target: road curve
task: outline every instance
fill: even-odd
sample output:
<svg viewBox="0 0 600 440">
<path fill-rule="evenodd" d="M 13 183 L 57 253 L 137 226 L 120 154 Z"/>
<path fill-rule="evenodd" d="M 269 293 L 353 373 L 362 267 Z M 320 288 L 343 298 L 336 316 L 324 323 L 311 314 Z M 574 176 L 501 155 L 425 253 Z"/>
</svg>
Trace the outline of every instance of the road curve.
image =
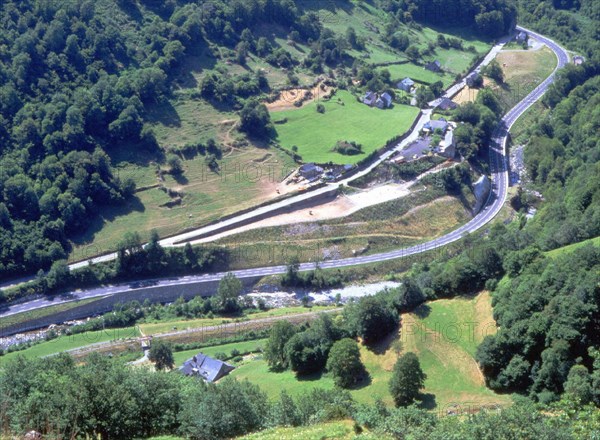
<svg viewBox="0 0 600 440">
<path fill-rule="evenodd" d="M 478 230 L 488 223 L 498 214 L 506 199 L 509 183 L 506 146 L 509 130 L 519 117 L 531 106 L 540 99 L 553 81 L 557 70 L 568 63 L 568 55 L 564 49 L 554 41 L 518 25 L 517 29 L 525 31 L 548 46 L 556 54 L 558 61 L 557 66 L 553 73 L 505 115 L 500 122 L 494 134 L 490 148 L 490 170 L 492 186 L 487 202 L 479 213 L 466 224 L 445 235 L 430 241 L 410 247 L 384 253 L 326 261 L 319 264 L 320 268 L 340 268 L 385 261 L 407 257 L 441 248 L 460 239 L 464 236 Z M 65 299 L 56 298 L 52 301 L 42 298 L 8 307 L 0 312 L 0 318 L 64 302 L 112 295 L 137 289 L 128 284 L 121 284 L 73 292 Z M 226 272 L 156 280 L 153 286 L 167 286 L 192 284 L 220 280 Z M 268 267 L 240 270 L 232 272 L 239 278 L 253 278 L 284 273 L 287 266 L 272 266 Z M 315 267 L 315 263 L 302 263 L 299 270 L 309 270 Z"/>
</svg>

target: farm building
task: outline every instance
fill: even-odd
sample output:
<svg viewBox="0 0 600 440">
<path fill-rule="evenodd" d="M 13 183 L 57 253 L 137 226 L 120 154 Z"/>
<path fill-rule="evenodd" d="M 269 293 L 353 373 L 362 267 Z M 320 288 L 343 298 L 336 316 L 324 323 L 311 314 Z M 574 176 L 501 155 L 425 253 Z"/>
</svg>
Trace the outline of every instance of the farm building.
<svg viewBox="0 0 600 440">
<path fill-rule="evenodd" d="M 192 376 L 199 377 L 208 382 L 214 382 L 218 380 L 233 371 L 236 368 L 224 362 L 210 357 L 199 352 L 198 354 L 185 362 L 179 369 L 181 373 L 187 376 Z"/>
<path fill-rule="evenodd" d="M 450 99 L 446 97 L 442 98 L 439 105 L 437 106 L 442 110 L 452 110 L 458 107 L 458 105 Z"/>
<path fill-rule="evenodd" d="M 362 102 L 367 105 L 370 106 L 376 105 L 375 104 L 377 100 L 377 95 L 376 93 L 372 91 L 368 91 L 363 98 Z"/>
<path fill-rule="evenodd" d="M 448 122 L 443 118 L 438 119 L 440 120 L 431 120 L 424 124 L 423 131 L 428 132 L 426 133 L 434 132 L 439 129 L 443 134 L 445 133 L 448 127 Z"/>
<path fill-rule="evenodd" d="M 385 92 L 378 98 L 375 105 L 377 107 L 381 109 L 388 108 L 391 106 L 392 102 L 392 97 L 386 92 Z"/>
<path fill-rule="evenodd" d="M 439 72 L 443 69 L 441 69 L 441 63 L 438 61 L 440 60 L 435 60 L 435 61 L 427 63 L 424 68 L 433 72 Z"/>
<path fill-rule="evenodd" d="M 466 82 L 467 86 L 472 87 L 476 87 L 480 79 L 480 76 L 478 72 L 471 72 L 466 78 Z"/>
<path fill-rule="evenodd" d="M 314 163 L 308 163 L 301 166 L 299 170 L 301 176 L 308 180 L 312 180 L 316 178 L 320 177 L 324 170 L 323 168 L 319 166 Z"/>
<path fill-rule="evenodd" d="M 397 88 L 407 92 L 410 92 L 415 84 L 415 82 L 410 78 L 408 77 L 397 83 Z"/>
</svg>

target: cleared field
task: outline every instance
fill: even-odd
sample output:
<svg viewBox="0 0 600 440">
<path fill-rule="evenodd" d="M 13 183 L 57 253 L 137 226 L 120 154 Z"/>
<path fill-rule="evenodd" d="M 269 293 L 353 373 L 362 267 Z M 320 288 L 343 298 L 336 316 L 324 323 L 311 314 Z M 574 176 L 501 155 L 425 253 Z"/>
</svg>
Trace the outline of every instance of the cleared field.
<svg viewBox="0 0 600 440">
<path fill-rule="evenodd" d="M 391 109 L 383 110 L 369 107 L 359 102 L 353 95 L 346 91 L 340 91 L 328 101 L 314 102 L 299 109 L 272 113 L 271 117 L 275 121 L 288 121 L 276 126 L 278 142 L 285 148 L 291 150 L 293 146 L 298 146 L 298 153 L 305 162 L 352 164 L 356 163 L 373 151 L 384 146 L 388 140 L 407 131 L 420 111 L 412 106 L 396 105 Z M 348 156 L 331 151 L 338 141 L 353 141 L 362 145 L 363 154 Z M 317 112 L 317 104 L 322 104 L 326 108 L 323 114 Z"/>
<path fill-rule="evenodd" d="M 148 239 L 151 230 L 156 229 L 161 236 L 174 234 L 188 228 L 198 227 L 223 216 L 258 204 L 278 196 L 277 189 L 279 184 L 288 172 L 296 167 L 290 157 L 277 149 L 262 149 L 250 147 L 241 149 L 234 149 L 227 153 L 220 163 L 221 168 L 219 174 L 210 171 L 206 165 L 202 156 L 189 160 L 183 160 L 184 174 L 176 180 L 171 176 L 165 176 L 164 186 L 182 193 L 180 202 L 157 188 L 151 188 L 137 193 L 127 205 L 119 207 L 111 207 L 103 210 L 86 233 L 74 239 L 76 249 L 70 258 L 74 260 L 116 249 L 118 243 L 127 231 L 137 231 L 144 240 Z M 157 183 L 153 168 L 128 164 L 120 173 L 121 177 L 133 177 L 140 186 Z M 286 188 L 282 188 L 281 193 L 284 193 Z M 167 205 L 175 201 L 177 204 Z"/>
<path fill-rule="evenodd" d="M 454 403 L 462 406 L 505 405 L 510 403 L 510 397 L 496 394 L 485 387 L 483 377 L 473 357 L 477 346 L 485 335 L 495 332 L 490 296 L 486 292 L 473 297 L 434 301 L 413 313 L 403 315 L 402 327 L 398 334 L 394 334 L 371 349 L 361 346 L 361 358 L 370 376 L 369 380 L 350 391 L 357 402 L 370 403 L 379 398 L 388 404 L 393 404 L 388 388 L 394 364 L 401 352 L 412 351 L 416 353 L 427 376 L 424 392 L 424 406 L 433 410 L 440 410 Z M 230 375 L 239 379 L 246 379 L 258 385 L 272 398 L 277 398 L 283 388 L 291 395 L 299 395 L 308 389 L 318 387 L 330 389 L 334 386 L 331 378 L 326 373 L 297 378 L 291 371 L 272 372 L 260 355 L 242 362 Z"/>
<path fill-rule="evenodd" d="M 546 78 L 548 77 L 557 65 L 557 58 L 549 48 L 545 47 L 539 50 L 533 51 L 519 50 L 501 51 L 496 58 L 502 68 L 504 76 L 504 84 L 492 86 L 498 93 L 503 107 L 507 109 L 512 107 L 521 100 Z"/>
<path fill-rule="evenodd" d="M 427 376 L 424 392 L 427 397 L 426 402 L 429 406 L 444 408 L 456 403 L 461 406 L 504 405 L 511 403 L 509 396 L 497 394 L 486 388 L 483 376 L 473 356 L 477 346 L 487 334 L 494 334 L 495 327 L 492 315 L 491 299 L 488 293 L 483 293 L 473 298 L 460 298 L 434 301 L 412 313 L 403 315 L 403 331 L 401 338 L 403 351 L 411 351 L 416 353 Z"/>
<path fill-rule="evenodd" d="M 97 343 L 109 341 L 139 337 L 140 334 L 136 327 L 128 327 L 119 329 L 110 329 L 99 331 L 87 332 L 68 336 L 64 336 L 48 341 L 37 344 L 27 349 L 20 351 L 6 354 L 0 358 L 0 367 L 8 361 L 18 356 L 22 356 L 30 358 L 42 357 L 72 349 L 78 348 Z"/>
<path fill-rule="evenodd" d="M 287 315 L 330 310 L 335 307 L 319 306 L 315 306 L 310 309 L 300 306 L 292 307 L 278 308 L 260 312 L 252 313 L 242 318 L 223 318 L 223 317 L 211 319 L 205 318 L 184 320 L 180 319 L 176 320 L 167 320 L 155 322 L 143 323 L 139 324 L 139 327 L 144 334 L 148 336 L 168 332 L 174 329 L 181 330 L 197 328 L 208 326 L 213 326 L 242 320 L 253 320 Z"/>
<path fill-rule="evenodd" d="M 379 71 L 386 69 L 390 72 L 391 77 L 394 82 L 404 79 L 406 76 L 425 84 L 430 84 L 438 81 L 442 81 L 446 87 L 453 83 L 453 76 L 448 74 L 438 74 L 425 69 L 424 67 L 409 63 L 404 64 L 397 64 L 378 68 Z"/>
</svg>

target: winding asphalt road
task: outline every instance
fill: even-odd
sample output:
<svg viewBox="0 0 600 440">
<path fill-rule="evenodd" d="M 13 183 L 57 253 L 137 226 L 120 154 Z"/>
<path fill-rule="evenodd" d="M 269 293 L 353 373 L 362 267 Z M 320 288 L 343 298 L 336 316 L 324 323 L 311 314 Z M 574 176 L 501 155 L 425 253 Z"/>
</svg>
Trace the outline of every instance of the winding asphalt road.
<svg viewBox="0 0 600 440">
<path fill-rule="evenodd" d="M 568 63 L 568 56 L 565 50 L 554 41 L 522 27 L 517 27 L 518 30 L 524 30 L 548 46 L 556 54 L 558 61 L 557 66 L 553 73 L 504 116 L 494 134 L 490 148 L 490 170 L 492 186 L 487 202 L 479 213 L 469 222 L 457 229 L 445 235 L 425 243 L 389 252 L 327 261 L 319 263 L 320 268 L 340 268 L 404 258 L 425 252 L 439 249 L 465 236 L 478 230 L 488 223 L 498 214 L 506 199 L 509 183 L 506 146 L 509 130 L 518 118 L 542 96 L 553 81 L 557 70 Z M 63 299 L 56 298 L 52 301 L 42 298 L 10 306 L 0 312 L 0 317 L 3 317 L 69 301 L 113 295 L 139 288 L 131 284 L 122 284 L 73 292 Z M 224 276 L 225 272 L 219 273 L 155 280 L 152 286 L 178 286 L 219 280 Z M 267 267 L 233 271 L 238 278 L 252 278 L 285 273 L 286 266 Z M 310 270 L 315 268 L 315 263 L 302 263 L 299 270 Z"/>
</svg>

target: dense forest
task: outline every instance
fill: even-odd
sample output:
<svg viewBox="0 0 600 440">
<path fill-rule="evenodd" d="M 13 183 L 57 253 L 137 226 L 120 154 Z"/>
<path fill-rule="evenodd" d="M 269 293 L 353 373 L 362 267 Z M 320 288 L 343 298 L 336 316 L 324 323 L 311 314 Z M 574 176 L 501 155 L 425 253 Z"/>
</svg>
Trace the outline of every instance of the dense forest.
<svg viewBox="0 0 600 440">
<path fill-rule="evenodd" d="M 398 19 L 402 21 L 409 21 L 413 19 L 422 22 L 438 26 L 456 26 L 471 27 L 479 34 L 487 38 L 497 38 L 505 34 L 515 27 L 517 16 L 516 6 L 511 1 L 501 0 L 485 1 L 471 0 L 466 1 L 456 0 L 384 0 L 384 7 L 396 12 Z"/>
</svg>

